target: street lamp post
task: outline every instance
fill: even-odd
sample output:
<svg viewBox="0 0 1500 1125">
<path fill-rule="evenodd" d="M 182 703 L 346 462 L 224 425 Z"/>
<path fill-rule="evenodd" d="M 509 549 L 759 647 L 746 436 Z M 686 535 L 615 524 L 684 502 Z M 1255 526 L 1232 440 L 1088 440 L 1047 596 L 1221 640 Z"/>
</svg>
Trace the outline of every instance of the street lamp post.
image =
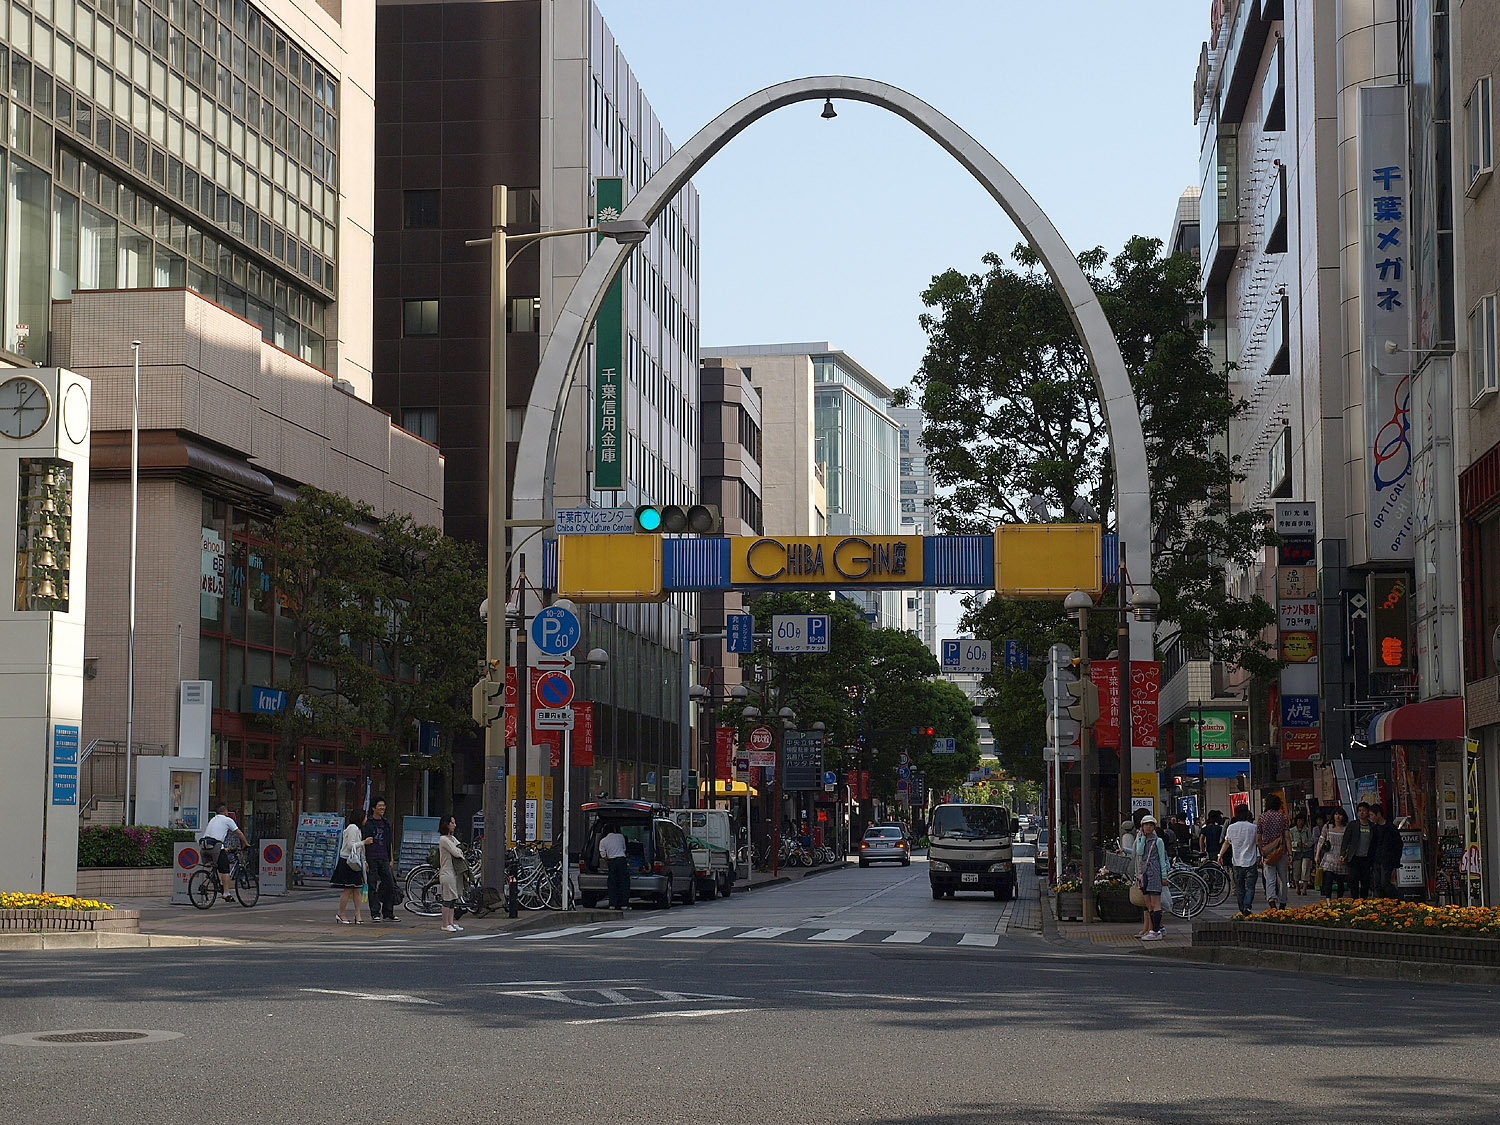
<svg viewBox="0 0 1500 1125">
<path fill-rule="evenodd" d="M 1080 726 L 1080 808 L 1079 812 L 1081 857 L 1081 872 L 1083 884 L 1083 919 L 1086 924 L 1094 921 L 1093 885 L 1094 867 L 1093 862 L 1092 771 L 1094 767 L 1092 727 L 1086 714 Z M 1090 678 L 1088 617 L 1094 601 L 1087 593 L 1074 590 L 1064 601 L 1064 608 L 1078 619 L 1080 637 L 1079 660 L 1079 686 L 1086 693 Z"/>
<path fill-rule="evenodd" d="M 716 801 L 717 796 L 717 744 L 718 716 L 715 709 L 733 702 L 743 702 L 748 696 L 748 689 L 742 684 L 733 685 L 725 694 L 714 693 L 712 682 L 714 669 L 710 669 L 707 685 L 700 684 L 691 686 L 688 691 L 688 699 L 707 709 L 708 719 L 707 723 L 708 745 L 704 773 L 707 783 L 708 802 Z M 713 807 L 711 803 L 704 803 L 703 808 Z M 748 800 L 746 821 L 748 827 Z"/>
<path fill-rule="evenodd" d="M 562 837 L 561 857 L 562 879 L 562 910 L 573 910 L 572 887 L 573 872 L 570 861 L 571 792 L 572 754 L 571 743 L 572 729 L 568 726 L 563 733 L 562 770 L 563 774 L 562 813 L 561 833 Z M 609 654 L 602 648 L 592 648 L 583 660 L 577 662 L 576 668 L 603 668 L 608 666 Z"/>
<path fill-rule="evenodd" d="M 506 359 L 507 333 L 507 270 L 515 256 L 508 257 L 509 243 L 528 243 L 565 235 L 599 233 L 625 245 L 642 242 L 649 233 L 649 225 L 639 219 L 601 223 L 594 226 L 508 236 L 506 231 L 507 187 L 498 184 L 492 188 L 491 236 L 469 241 L 465 244 L 490 246 L 490 309 L 491 313 L 489 435 L 488 562 L 486 641 L 486 680 L 504 682 L 509 656 L 505 607 L 508 599 L 507 558 L 508 499 Z M 510 829 L 510 810 L 504 791 L 506 749 L 502 724 L 497 734 L 494 722 L 486 722 L 484 763 L 485 842 L 484 869 L 503 872 L 506 845 Z M 516 715 L 518 738 L 518 785 L 524 778 L 527 739 L 522 732 L 529 727 L 529 685 L 518 677 Z M 517 798 L 524 803 L 527 794 L 518 790 Z M 492 830 L 498 823 L 502 830 L 497 834 Z"/>
<path fill-rule="evenodd" d="M 134 707 L 137 568 L 139 500 L 139 460 L 140 340 L 132 340 L 133 368 L 130 481 L 131 509 L 128 586 L 127 718 L 125 766 L 124 819 L 125 825 L 133 825 L 134 821 L 131 804 L 132 796 L 133 718 Z"/>
</svg>

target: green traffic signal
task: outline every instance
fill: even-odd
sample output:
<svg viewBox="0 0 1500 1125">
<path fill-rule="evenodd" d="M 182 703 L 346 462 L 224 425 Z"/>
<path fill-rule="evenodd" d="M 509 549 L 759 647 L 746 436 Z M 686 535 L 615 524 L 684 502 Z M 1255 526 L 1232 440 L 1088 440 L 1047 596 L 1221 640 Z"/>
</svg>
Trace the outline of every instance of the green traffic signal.
<svg viewBox="0 0 1500 1125">
<path fill-rule="evenodd" d="M 717 535 L 722 533 L 723 523 L 718 507 L 714 505 L 642 505 L 635 508 L 634 529 L 637 533 L 653 534 L 686 533 L 701 535 Z"/>
<path fill-rule="evenodd" d="M 636 508 L 634 517 L 635 529 L 639 532 L 652 533 L 660 530 L 662 523 L 662 511 L 659 507 L 648 505 L 643 505 Z"/>
</svg>

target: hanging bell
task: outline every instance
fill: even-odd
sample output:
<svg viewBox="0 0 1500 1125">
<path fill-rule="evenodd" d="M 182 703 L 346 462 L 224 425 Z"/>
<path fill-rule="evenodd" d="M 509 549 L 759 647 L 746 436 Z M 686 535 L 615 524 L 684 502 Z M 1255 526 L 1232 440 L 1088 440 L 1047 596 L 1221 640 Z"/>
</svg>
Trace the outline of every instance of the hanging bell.
<svg viewBox="0 0 1500 1125">
<path fill-rule="evenodd" d="M 49 599 L 55 598 L 56 594 L 54 585 L 49 578 L 45 578 L 35 587 L 35 595 L 40 598 Z"/>
<path fill-rule="evenodd" d="M 49 514 L 54 514 L 58 511 L 55 503 L 51 496 L 47 496 L 43 501 L 41 505 L 41 512 Z"/>
<path fill-rule="evenodd" d="M 56 567 L 56 559 L 50 548 L 44 546 L 41 553 L 35 558 L 35 565 L 39 568 L 44 568 L 48 569 Z"/>
<path fill-rule="evenodd" d="M 50 523 L 43 522 L 37 538 L 44 540 L 57 540 L 57 533 Z"/>
</svg>

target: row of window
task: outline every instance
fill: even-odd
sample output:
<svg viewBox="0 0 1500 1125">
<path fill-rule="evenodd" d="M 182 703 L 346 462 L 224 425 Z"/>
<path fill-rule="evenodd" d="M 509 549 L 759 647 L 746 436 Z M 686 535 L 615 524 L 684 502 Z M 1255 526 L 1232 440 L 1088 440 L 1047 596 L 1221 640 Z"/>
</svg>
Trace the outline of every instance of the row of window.
<svg viewBox="0 0 1500 1125">
<path fill-rule="evenodd" d="M 405 189 L 403 193 L 403 229 L 436 229 L 441 227 L 441 189 Z M 532 226 L 540 224 L 540 193 L 538 188 L 507 188 L 505 221 L 507 226 L 521 225 Z"/>
</svg>

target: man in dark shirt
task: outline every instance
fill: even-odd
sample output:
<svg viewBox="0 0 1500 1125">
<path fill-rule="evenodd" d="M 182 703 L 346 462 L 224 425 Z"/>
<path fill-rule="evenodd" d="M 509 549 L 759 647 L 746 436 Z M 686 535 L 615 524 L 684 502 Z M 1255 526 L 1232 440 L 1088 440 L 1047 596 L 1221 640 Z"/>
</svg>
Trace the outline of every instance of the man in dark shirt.
<svg viewBox="0 0 1500 1125">
<path fill-rule="evenodd" d="M 1373 866 L 1373 853 L 1375 834 L 1375 827 L 1370 818 L 1370 805 L 1362 800 L 1357 807 L 1357 819 L 1348 825 L 1343 836 L 1341 853 L 1350 873 L 1352 886 L 1352 897 L 1358 899 L 1370 897 Z"/>
<path fill-rule="evenodd" d="M 1224 826 L 1222 822 L 1222 813 L 1217 810 L 1209 811 L 1208 818 L 1199 835 L 1199 843 L 1201 850 L 1211 857 L 1217 857 L 1224 838 Z"/>
<path fill-rule="evenodd" d="M 1371 810 L 1374 823 L 1374 839 L 1371 847 L 1373 883 L 1372 890 L 1373 897 L 1398 897 L 1394 883 L 1395 875 L 1401 864 L 1402 843 L 1399 831 L 1388 822 L 1382 803 Z"/>
<path fill-rule="evenodd" d="M 370 840 L 365 849 L 371 922 L 395 921 L 394 911 L 397 894 L 396 880 L 392 866 L 394 839 L 390 823 L 385 819 L 386 801 L 378 796 L 372 804 L 364 829 Z"/>
</svg>

